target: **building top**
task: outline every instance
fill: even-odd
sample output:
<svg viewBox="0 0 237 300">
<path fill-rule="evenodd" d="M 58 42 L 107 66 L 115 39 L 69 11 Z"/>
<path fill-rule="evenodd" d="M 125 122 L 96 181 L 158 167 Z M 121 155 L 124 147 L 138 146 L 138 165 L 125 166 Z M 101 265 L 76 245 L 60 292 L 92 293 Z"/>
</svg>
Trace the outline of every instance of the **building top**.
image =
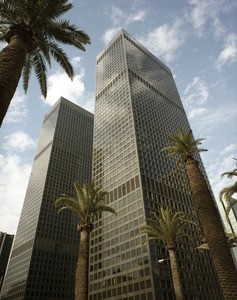
<svg viewBox="0 0 237 300">
<path fill-rule="evenodd" d="M 62 103 L 66 104 L 67 105 L 72 107 L 72 108 L 77 110 L 86 115 L 90 117 L 94 117 L 93 113 L 90 112 L 81 107 L 74 103 L 70 101 L 63 97 L 60 97 L 59 99 L 51 108 L 45 115 L 44 119 L 47 119 L 50 114 Z"/>
<path fill-rule="evenodd" d="M 159 59 L 151 52 L 141 44 L 133 37 L 126 31 L 125 31 L 122 27 L 112 39 L 103 49 L 96 57 L 96 61 L 98 62 L 100 58 L 104 53 L 107 49 L 108 50 L 119 36 L 124 34 L 126 36 L 136 44 L 145 52 L 149 55 L 152 56 L 153 59 L 157 61 L 169 72 L 171 72 L 170 68 L 169 68 Z"/>
</svg>

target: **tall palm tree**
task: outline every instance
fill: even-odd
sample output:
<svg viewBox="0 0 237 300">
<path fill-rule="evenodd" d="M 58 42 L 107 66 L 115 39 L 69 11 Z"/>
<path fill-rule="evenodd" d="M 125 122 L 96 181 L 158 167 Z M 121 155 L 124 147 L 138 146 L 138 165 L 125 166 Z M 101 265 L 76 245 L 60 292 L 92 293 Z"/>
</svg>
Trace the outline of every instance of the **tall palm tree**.
<svg viewBox="0 0 237 300">
<path fill-rule="evenodd" d="M 100 188 L 96 188 L 93 181 L 88 185 L 84 183 L 81 187 L 78 182 L 74 182 L 74 187 L 76 192 L 77 198 L 70 197 L 63 194 L 59 198 L 55 200 L 55 205 L 59 213 L 65 210 L 70 210 L 77 214 L 79 218 L 79 222 L 77 228 L 80 234 L 80 243 L 78 255 L 77 268 L 76 272 L 75 295 L 75 300 L 88 300 L 88 277 L 89 255 L 89 245 L 90 233 L 94 228 L 92 221 L 93 216 L 97 215 L 98 213 L 107 212 L 114 214 L 116 214 L 115 210 L 111 207 L 104 205 L 104 197 L 108 193 Z"/>
<path fill-rule="evenodd" d="M 237 274 L 222 225 L 215 203 L 204 176 L 199 167 L 198 161 L 195 158 L 195 154 L 207 150 L 199 148 L 198 147 L 201 143 L 203 139 L 194 139 L 191 131 L 185 134 L 182 129 L 179 129 L 178 134 L 170 134 L 169 137 L 170 145 L 162 149 L 169 152 L 168 156 L 179 156 L 178 162 L 184 164 L 188 178 L 194 202 L 199 220 L 203 229 L 205 238 L 210 250 L 223 293 L 225 299 L 237 299 L 237 291 L 236 287 L 237 279 Z"/>
<path fill-rule="evenodd" d="M 169 208 L 161 207 L 159 217 L 155 213 L 153 218 L 148 219 L 148 225 L 141 227 L 140 231 L 143 235 L 145 233 L 149 235 L 148 240 L 162 240 L 169 254 L 170 263 L 173 285 L 176 300 L 180 300 L 183 299 L 182 286 L 181 286 L 179 270 L 177 261 L 176 256 L 176 242 L 183 238 L 187 238 L 191 239 L 191 237 L 185 232 L 185 228 L 189 225 L 195 223 L 186 219 L 185 215 L 181 212 L 177 212 L 173 214 Z"/>
<path fill-rule="evenodd" d="M 231 209 L 232 209 L 234 205 L 237 205 L 237 199 L 236 199 L 232 197 L 236 192 L 237 194 L 237 180 L 236 182 L 229 186 L 222 189 L 222 190 L 220 193 L 220 200 L 223 201 L 223 199 L 226 203 L 227 204 L 226 209 L 226 214 L 228 221 L 229 219 L 229 213 Z M 227 178 L 237 177 L 237 168 L 232 171 L 223 173 L 222 176 L 227 176 Z"/>
<path fill-rule="evenodd" d="M 76 26 L 72 24 L 67 20 L 59 19 L 61 16 L 72 8 L 72 4 L 65 0 L 0 0 L 0 42 L 7 42 L 8 44 L 0 53 L 0 127 L 16 89 L 21 76 L 22 75 L 24 91 L 27 91 L 30 74 L 33 68 L 40 84 L 41 92 L 45 98 L 47 95 L 47 82 L 46 73 L 47 69 L 46 65 L 51 66 L 51 57 L 57 61 L 72 80 L 75 73 L 66 54 L 61 47 L 60 44 L 72 45 L 81 50 L 85 50 L 84 45 L 90 43 L 90 37 L 84 32 L 78 30 Z"/>
</svg>

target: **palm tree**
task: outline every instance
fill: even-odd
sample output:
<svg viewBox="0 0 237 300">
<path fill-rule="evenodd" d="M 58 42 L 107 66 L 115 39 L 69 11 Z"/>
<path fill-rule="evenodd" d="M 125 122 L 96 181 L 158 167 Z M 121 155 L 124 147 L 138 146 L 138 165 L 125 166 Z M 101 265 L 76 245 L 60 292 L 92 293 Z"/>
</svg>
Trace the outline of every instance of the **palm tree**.
<svg viewBox="0 0 237 300">
<path fill-rule="evenodd" d="M 205 238 L 210 250 L 223 293 L 225 299 L 237 299 L 237 291 L 236 287 L 237 279 L 237 274 L 222 225 L 215 203 L 204 176 L 199 167 L 199 163 L 195 158 L 195 154 L 207 150 L 198 148 L 198 147 L 203 139 L 194 139 L 191 131 L 185 134 L 182 129 L 179 129 L 178 134 L 170 134 L 169 137 L 170 145 L 162 149 L 169 152 L 168 156 L 179 156 L 178 162 L 184 164 L 188 178 L 194 202 L 199 220 L 203 229 Z"/>
<path fill-rule="evenodd" d="M 58 210 L 58 214 L 64 210 L 70 210 L 77 214 L 79 218 L 79 223 L 77 228 L 80 234 L 80 243 L 78 257 L 76 274 L 75 295 L 75 300 L 88 300 L 88 276 L 89 254 L 89 245 L 90 233 L 94 228 L 92 221 L 93 216 L 97 215 L 98 213 L 107 212 L 114 214 L 116 214 L 113 208 L 105 205 L 104 202 L 104 197 L 108 193 L 100 188 L 96 188 L 93 181 L 88 185 L 84 183 L 81 187 L 78 182 L 73 182 L 77 196 L 77 198 L 70 197 L 64 194 L 55 201 L 55 205 Z"/>
<path fill-rule="evenodd" d="M 232 197 L 236 192 L 237 194 L 237 180 L 235 183 L 227 187 L 223 188 L 221 192 L 220 193 L 220 200 L 223 202 L 224 199 L 227 205 L 226 208 L 226 216 L 229 221 L 229 213 L 233 206 L 237 204 L 237 199 L 235 199 Z M 232 177 L 237 176 L 237 168 L 232 171 L 223 173 L 222 176 L 226 176 L 231 179 Z M 234 159 L 236 160 L 235 157 Z"/>
<path fill-rule="evenodd" d="M 59 19 L 61 16 L 72 8 L 72 4 L 65 0 L 0 0 L 0 42 L 7 42 L 8 44 L 0 53 L 0 127 L 16 89 L 22 74 L 24 90 L 27 91 L 30 75 L 33 68 L 40 84 L 42 94 L 46 99 L 47 93 L 47 82 L 46 73 L 47 69 L 46 65 L 51 66 L 51 57 L 53 57 L 62 67 L 70 78 L 73 79 L 74 71 L 66 54 L 58 43 L 74 46 L 81 50 L 85 50 L 84 45 L 90 43 L 90 37 L 84 32 L 78 30 L 76 26 L 72 24 L 67 20 Z"/>
<path fill-rule="evenodd" d="M 177 212 L 173 214 L 169 208 L 161 207 L 160 214 L 158 217 L 155 213 L 153 218 L 148 219 L 148 225 L 142 227 L 139 231 L 143 234 L 148 234 L 149 236 L 147 240 L 162 240 L 164 243 L 169 255 L 171 270 L 174 292 L 177 300 L 183 299 L 182 289 L 181 285 L 178 265 L 176 257 L 176 242 L 183 238 L 187 238 L 192 239 L 189 235 L 185 233 L 185 227 L 191 224 L 197 225 L 193 222 L 185 219 L 185 215 L 181 212 Z"/>
</svg>

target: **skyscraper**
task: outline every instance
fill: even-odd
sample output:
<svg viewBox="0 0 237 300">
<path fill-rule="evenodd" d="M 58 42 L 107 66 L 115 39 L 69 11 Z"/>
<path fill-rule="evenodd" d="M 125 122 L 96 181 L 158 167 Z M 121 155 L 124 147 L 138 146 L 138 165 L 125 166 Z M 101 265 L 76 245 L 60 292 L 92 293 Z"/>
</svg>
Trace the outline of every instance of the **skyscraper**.
<svg viewBox="0 0 237 300">
<path fill-rule="evenodd" d="M 66 300 L 74 299 L 74 286 L 79 236 L 76 229 L 77 225 L 77 218 L 70 211 L 58 215 L 52 202 L 63 193 L 74 196 L 73 181 L 91 181 L 93 122 L 93 115 L 62 97 L 45 116 L 34 162 L 17 231 L 9 266 L 3 288 L 2 299 L 27 300 L 47 299 Z"/>
<path fill-rule="evenodd" d="M 162 242 L 151 242 L 147 244 L 142 244 L 146 236 L 141 236 L 139 230 L 141 226 L 145 224 L 145 219 L 151 216 L 151 211 L 158 211 L 161 205 L 170 207 L 175 211 L 181 211 L 186 213 L 191 220 L 198 221 L 185 172 L 177 167 L 175 159 L 168 159 L 161 149 L 168 144 L 167 133 L 177 132 L 178 127 L 182 127 L 185 131 L 190 129 L 189 124 L 170 69 L 139 43 L 125 31 L 121 30 L 97 57 L 96 66 L 96 94 L 94 132 L 93 177 L 96 184 L 109 191 L 106 201 L 119 213 L 117 218 L 108 215 L 95 219 L 95 230 L 91 235 L 90 284 L 90 293 L 89 300 L 110 299 L 146 300 L 165 299 L 173 299 L 172 286 L 169 264 L 168 260 L 162 264 L 158 264 L 158 259 L 169 257 Z M 210 257 L 208 252 L 200 252 L 185 241 L 178 244 L 178 260 L 181 272 L 182 287 L 186 299 L 222 299 L 216 277 Z M 201 231 L 194 227 L 189 230 L 194 239 L 201 242 Z"/>
<path fill-rule="evenodd" d="M 0 293 L 1 291 L 2 285 L 5 274 L 6 269 L 8 262 L 12 246 L 13 238 L 14 240 L 14 235 L 11 235 L 0 231 Z"/>
</svg>

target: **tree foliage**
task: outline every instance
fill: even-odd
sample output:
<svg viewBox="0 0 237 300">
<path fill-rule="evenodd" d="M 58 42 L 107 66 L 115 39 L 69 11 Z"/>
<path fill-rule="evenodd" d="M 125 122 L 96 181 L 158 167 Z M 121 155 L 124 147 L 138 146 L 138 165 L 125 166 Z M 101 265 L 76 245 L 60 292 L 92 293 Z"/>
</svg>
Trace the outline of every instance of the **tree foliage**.
<svg viewBox="0 0 237 300">
<path fill-rule="evenodd" d="M 220 200 L 223 201 L 223 200 L 225 201 L 227 205 L 226 208 L 226 212 L 227 218 L 228 218 L 230 211 L 233 207 L 235 205 L 237 205 L 237 199 L 233 198 L 233 195 L 237 193 L 237 181 L 233 183 L 233 184 L 222 189 L 220 193 Z M 226 172 L 221 175 L 223 176 L 227 176 L 227 178 L 232 179 L 233 177 L 237 177 L 237 168 L 235 168 L 235 169 L 229 172 Z"/>
<path fill-rule="evenodd" d="M 167 208 L 161 207 L 159 216 L 154 213 L 152 218 L 147 219 L 148 225 L 142 227 L 140 231 L 143 235 L 144 233 L 148 234 L 148 240 L 162 240 L 165 244 L 167 248 L 175 248 L 175 243 L 179 240 L 183 238 L 187 238 L 192 240 L 191 236 L 185 232 L 185 228 L 190 225 L 196 225 L 194 221 L 187 220 L 185 214 L 181 212 L 172 213 L 171 209 L 168 206 Z"/>
<path fill-rule="evenodd" d="M 192 158 L 195 153 L 200 152 L 206 151 L 208 150 L 202 148 L 198 148 L 199 145 L 201 145 L 203 140 L 206 140 L 204 139 L 199 139 L 195 140 L 193 137 L 191 129 L 190 131 L 189 131 L 185 134 L 182 128 L 179 128 L 179 130 L 177 134 L 170 134 L 168 135 L 170 144 L 162 149 L 162 151 L 166 151 L 168 152 L 167 157 L 169 157 L 178 156 L 179 158 L 178 163 L 181 164 L 182 162 L 186 162 L 188 158 Z"/>
<path fill-rule="evenodd" d="M 104 200 L 105 195 L 108 193 L 100 188 L 96 188 L 93 181 L 89 184 L 84 183 L 81 185 L 77 182 L 73 182 L 77 197 L 75 198 L 62 194 L 59 198 L 55 200 L 55 207 L 57 208 L 59 213 L 65 210 L 70 210 L 77 214 L 80 220 L 80 223 L 87 224 L 92 223 L 92 217 L 96 215 L 97 213 L 102 212 L 108 212 L 114 214 L 116 214 L 115 210 L 112 207 L 105 205 Z"/>
<path fill-rule="evenodd" d="M 67 55 L 64 51 L 61 45 L 70 45 L 84 51 L 85 49 L 84 45 L 89 44 L 90 40 L 89 36 L 83 31 L 79 30 L 75 25 L 66 20 L 60 18 L 74 6 L 66 0 L 0 0 L 0 42 L 5 42 L 9 43 L 12 38 L 16 35 L 22 36 L 27 42 L 28 47 L 26 60 L 22 71 L 23 87 L 27 92 L 30 75 L 33 68 L 40 85 L 41 91 L 45 98 L 47 95 L 47 76 L 46 78 L 47 67 L 51 67 L 51 58 L 53 58 L 63 69 L 72 80 L 75 72 L 74 71 Z"/>
</svg>

